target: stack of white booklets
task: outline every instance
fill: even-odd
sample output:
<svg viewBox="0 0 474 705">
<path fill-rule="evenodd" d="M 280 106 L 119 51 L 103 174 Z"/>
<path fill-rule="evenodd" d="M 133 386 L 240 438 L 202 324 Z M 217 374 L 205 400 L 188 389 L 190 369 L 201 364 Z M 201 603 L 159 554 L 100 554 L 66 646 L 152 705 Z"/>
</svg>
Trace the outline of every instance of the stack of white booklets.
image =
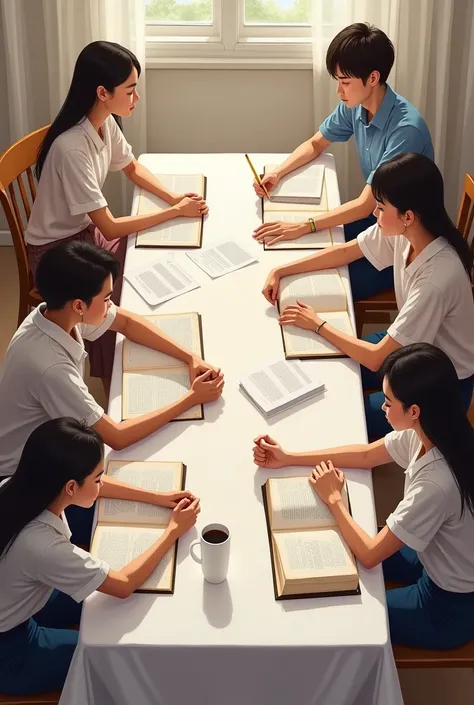
<svg viewBox="0 0 474 705">
<path fill-rule="evenodd" d="M 312 379 L 305 371 L 300 362 L 280 360 L 268 365 L 262 366 L 245 375 L 240 382 L 240 386 L 249 398 L 266 417 L 270 417 L 288 409 L 301 402 L 324 391 L 325 385 L 319 380 Z"/>
</svg>

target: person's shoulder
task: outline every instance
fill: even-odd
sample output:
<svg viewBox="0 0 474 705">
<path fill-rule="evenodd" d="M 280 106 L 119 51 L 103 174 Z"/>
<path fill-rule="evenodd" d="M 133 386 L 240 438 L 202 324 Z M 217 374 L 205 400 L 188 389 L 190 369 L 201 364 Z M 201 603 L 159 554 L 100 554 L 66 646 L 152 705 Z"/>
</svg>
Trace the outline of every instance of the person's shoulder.
<svg viewBox="0 0 474 705">
<path fill-rule="evenodd" d="M 427 125 L 423 117 L 416 107 L 407 99 L 394 91 L 394 108 L 393 115 L 395 128 L 397 124 L 400 127 L 411 127 L 416 129 L 421 132 L 429 134 Z"/>
<path fill-rule="evenodd" d="M 87 155 L 89 151 L 88 146 L 88 140 L 86 132 L 80 122 L 59 135 L 52 144 L 51 149 L 52 155 L 57 159 L 63 159 L 69 152 L 73 151 L 80 152 Z"/>
</svg>

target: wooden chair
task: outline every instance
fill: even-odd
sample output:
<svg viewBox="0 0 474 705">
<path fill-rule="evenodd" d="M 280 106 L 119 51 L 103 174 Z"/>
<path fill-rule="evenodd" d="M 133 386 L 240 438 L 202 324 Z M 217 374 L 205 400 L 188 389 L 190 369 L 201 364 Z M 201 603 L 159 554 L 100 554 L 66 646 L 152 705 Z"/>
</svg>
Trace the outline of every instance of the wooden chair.
<svg viewBox="0 0 474 705">
<path fill-rule="evenodd" d="M 390 323 L 390 312 L 397 310 L 395 295 L 394 290 L 387 290 L 365 300 L 354 302 L 354 306 L 357 331 L 357 336 L 361 337 L 364 324 L 375 323 L 379 323 L 388 326 Z M 457 226 L 466 240 L 468 240 L 474 217 L 474 181 L 470 174 L 466 174 L 464 180 L 463 193 L 458 214 Z M 473 244 L 471 241 L 471 249 L 473 249 Z"/>
<path fill-rule="evenodd" d="M 474 668 L 474 640 L 465 645 L 454 649 L 446 650 L 435 650 L 423 649 L 394 645 L 393 650 L 396 666 L 400 669 L 433 668 Z"/>
<path fill-rule="evenodd" d="M 37 152 L 50 126 L 46 126 L 19 140 L 6 150 L 0 157 L 0 198 L 8 223 L 14 245 L 18 268 L 20 289 L 18 324 L 19 326 L 28 313 L 30 308 L 38 305 L 42 299 L 35 289 L 29 266 L 24 238 L 24 231 L 31 212 L 31 207 L 36 195 L 36 186 L 33 175 L 32 167 L 36 162 Z M 17 192 L 20 194 L 23 211 L 23 216 L 18 204 Z M 27 194 L 25 181 L 27 181 L 31 198 Z"/>
<path fill-rule="evenodd" d="M 49 693 L 37 695 L 23 696 L 16 696 L 0 695 L 0 705 L 58 705 L 61 694 L 60 692 L 56 692 L 52 693 Z"/>
</svg>

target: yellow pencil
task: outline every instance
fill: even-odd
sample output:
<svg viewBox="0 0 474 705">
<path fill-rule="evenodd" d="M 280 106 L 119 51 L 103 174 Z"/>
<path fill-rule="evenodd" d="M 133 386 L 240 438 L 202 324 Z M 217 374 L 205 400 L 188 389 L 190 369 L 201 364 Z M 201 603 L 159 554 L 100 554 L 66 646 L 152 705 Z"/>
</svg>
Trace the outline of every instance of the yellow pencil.
<svg viewBox="0 0 474 705">
<path fill-rule="evenodd" d="M 266 188 L 263 184 L 261 179 L 254 167 L 248 155 L 249 154 L 245 154 L 245 157 L 250 167 L 257 182 L 262 188 L 265 194 L 270 201 L 270 196 Z"/>
</svg>

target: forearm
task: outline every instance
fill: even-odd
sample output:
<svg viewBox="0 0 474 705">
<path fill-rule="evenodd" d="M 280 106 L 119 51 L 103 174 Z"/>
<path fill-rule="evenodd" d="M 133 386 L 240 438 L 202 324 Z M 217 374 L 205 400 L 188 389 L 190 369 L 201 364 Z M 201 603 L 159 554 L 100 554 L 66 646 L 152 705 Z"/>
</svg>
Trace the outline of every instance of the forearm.
<svg viewBox="0 0 474 705">
<path fill-rule="evenodd" d="M 347 224 L 367 217 L 373 212 L 375 205 L 375 201 L 362 200 L 357 198 L 319 215 L 314 218 L 315 223 L 317 230 L 320 230 Z"/>
<path fill-rule="evenodd" d="M 171 207 L 159 212 L 120 217 L 116 218 L 109 213 L 108 217 L 95 218 L 93 212 L 88 214 L 92 221 L 98 228 L 107 240 L 112 240 L 117 238 L 126 237 L 131 234 L 135 233 L 168 221 L 178 216 L 178 212 L 175 207 Z"/>
<path fill-rule="evenodd" d="M 335 466 L 345 468 L 371 469 L 373 465 L 370 455 L 370 448 L 369 444 L 356 444 L 352 445 L 324 449 L 313 451 L 290 453 L 287 456 L 287 465 L 304 466 L 314 466 L 326 461 L 331 460 Z"/>
<path fill-rule="evenodd" d="M 166 189 L 148 169 L 140 163 L 136 162 L 135 167 L 127 176 L 136 185 L 146 190 L 169 203 L 171 202 L 174 195 Z"/>
<path fill-rule="evenodd" d="M 99 495 L 106 498 L 127 500 L 132 501 L 146 502 L 155 504 L 157 493 L 152 491 L 145 490 L 139 487 L 135 487 L 109 476 L 103 475 L 102 480 L 103 484 L 100 491 Z"/>
<path fill-rule="evenodd" d="M 375 548 L 378 542 L 376 538 L 368 535 L 353 519 L 346 508 L 341 499 L 340 499 L 329 507 L 337 523 L 339 529 L 344 539 L 351 550 L 364 567 L 371 568 L 381 562 L 374 556 Z"/>
<path fill-rule="evenodd" d="M 362 252 L 356 240 L 351 241 L 351 242 L 333 246 L 322 250 L 313 255 L 296 261 L 278 268 L 278 273 L 280 277 L 287 276 L 293 274 L 304 273 L 341 267 L 363 257 Z"/>
<path fill-rule="evenodd" d="M 168 551 L 173 545 L 178 537 L 168 527 L 163 534 L 149 549 L 122 568 L 120 574 L 124 577 L 128 584 L 128 590 L 130 594 L 141 586 L 149 577 Z"/>
<path fill-rule="evenodd" d="M 192 352 L 181 346 L 174 341 L 162 331 L 142 317 L 127 311 L 122 314 L 126 316 L 124 328 L 121 331 L 126 338 L 134 342 L 161 352 L 180 360 L 188 364 L 192 361 Z"/>
<path fill-rule="evenodd" d="M 179 400 L 161 409 L 154 411 L 116 423 L 107 417 L 107 423 L 104 419 L 100 419 L 94 426 L 102 437 L 105 443 L 115 450 L 121 450 L 151 435 L 172 420 L 196 404 L 195 397 L 193 393 L 189 391 Z"/>
<path fill-rule="evenodd" d="M 360 364 L 375 372 L 378 370 L 383 361 L 383 353 L 379 350 L 378 345 L 357 338 L 346 334 L 336 329 L 327 322 L 320 330 L 319 335 L 339 349 L 342 352 Z"/>
<path fill-rule="evenodd" d="M 317 157 L 323 150 L 323 145 L 319 148 L 315 147 L 311 139 L 304 142 L 296 148 L 282 164 L 275 170 L 280 178 L 309 162 Z"/>
</svg>

